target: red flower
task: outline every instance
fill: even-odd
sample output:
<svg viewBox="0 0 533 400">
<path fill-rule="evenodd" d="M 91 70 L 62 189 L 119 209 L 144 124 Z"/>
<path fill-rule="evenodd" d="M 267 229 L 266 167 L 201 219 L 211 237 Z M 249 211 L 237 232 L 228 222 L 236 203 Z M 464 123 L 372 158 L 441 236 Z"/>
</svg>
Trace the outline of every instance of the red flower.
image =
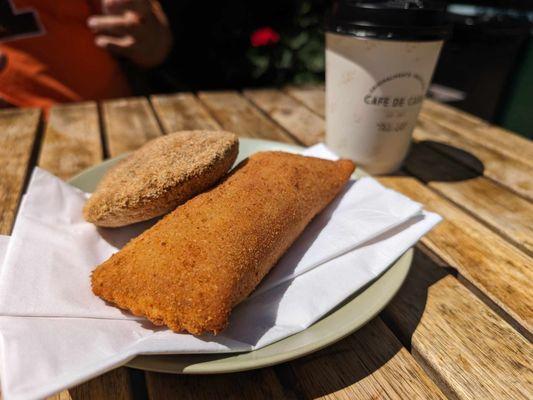
<svg viewBox="0 0 533 400">
<path fill-rule="evenodd" d="M 278 43 L 280 39 L 280 35 L 274 30 L 270 27 L 263 27 L 256 30 L 251 34 L 250 39 L 251 45 L 254 47 L 260 47 L 274 44 Z"/>
</svg>

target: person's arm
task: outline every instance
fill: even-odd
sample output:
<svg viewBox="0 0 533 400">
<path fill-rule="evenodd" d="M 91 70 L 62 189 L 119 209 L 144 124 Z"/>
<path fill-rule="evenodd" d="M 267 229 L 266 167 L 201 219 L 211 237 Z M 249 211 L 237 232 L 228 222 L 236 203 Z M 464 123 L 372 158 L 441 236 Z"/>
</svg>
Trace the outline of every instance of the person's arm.
<svg viewBox="0 0 533 400">
<path fill-rule="evenodd" d="M 173 39 L 167 18 L 158 0 L 102 0 L 104 15 L 91 16 L 86 23 L 95 34 L 95 44 L 115 54 L 125 57 L 140 67 L 147 68 L 155 67 L 163 63 L 171 50 Z"/>
</svg>

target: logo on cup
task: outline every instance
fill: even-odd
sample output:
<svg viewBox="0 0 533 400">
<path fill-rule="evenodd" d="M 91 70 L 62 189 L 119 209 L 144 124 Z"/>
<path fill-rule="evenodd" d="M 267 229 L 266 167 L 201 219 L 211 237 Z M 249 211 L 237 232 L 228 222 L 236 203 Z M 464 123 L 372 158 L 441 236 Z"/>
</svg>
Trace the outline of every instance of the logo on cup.
<svg viewBox="0 0 533 400">
<path fill-rule="evenodd" d="M 363 100 L 365 104 L 373 106 L 378 106 L 386 108 L 398 108 L 406 106 L 412 106 L 420 104 L 424 98 L 426 90 L 426 85 L 423 78 L 418 73 L 408 72 L 401 72 L 385 77 L 372 86 L 366 95 L 365 95 Z M 421 92 L 417 94 L 405 96 L 397 96 L 375 95 L 374 93 L 377 89 L 385 84 L 398 80 L 404 80 L 407 79 L 414 79 L 420 84 Z"/>
</svg>

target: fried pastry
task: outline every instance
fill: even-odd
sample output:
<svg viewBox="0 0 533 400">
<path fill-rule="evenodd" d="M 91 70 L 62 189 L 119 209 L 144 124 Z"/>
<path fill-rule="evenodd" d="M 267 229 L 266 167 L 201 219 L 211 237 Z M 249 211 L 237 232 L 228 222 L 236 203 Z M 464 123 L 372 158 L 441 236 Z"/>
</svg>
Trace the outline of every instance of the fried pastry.
<svg viewBox="0 0 533 400">
<path fill-rule="evenodd" d="M 83 213 L 86 220 L 102 227 L 118 227 L 150 219 L 167 213 L 197 194 L 209 188 L 223 177 L 231 167 L 235 160 L 238 152 L 238 137 L 232 133 L 221 131 L 182 131 L 160 137 L 147 143 L 113 168 L 108 171 L 84 207 Z"/>
<path fill-rule="evenodd" d="M 346 184 L 354 169 L 354 164 L 349 160 L 332 161 L 280 152 L 262 152 L 254 155 L 240 164 L 221 184 L 181 205 L 151 228 L 130 242 L 121 250 L 95 269 L 92 275 L 92 287 L 95 294 L 121 308 L 129 310 L 136 315 L 145 316 L 156 325 L 165 325 L 177 332 L 185 331 L 193 334 L 218 333 L 226 327 L 232 309 L 250 294 L 301 233 L 312 218 L 328 205 Z"/>
</svg>

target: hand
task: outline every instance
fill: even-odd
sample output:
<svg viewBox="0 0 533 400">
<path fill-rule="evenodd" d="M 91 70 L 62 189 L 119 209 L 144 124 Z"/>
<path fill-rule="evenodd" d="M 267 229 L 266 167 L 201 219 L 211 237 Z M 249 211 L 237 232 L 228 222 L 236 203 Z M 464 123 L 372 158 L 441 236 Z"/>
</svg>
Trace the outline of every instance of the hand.
<svg viewBox="0 0 533 400">
<path fill-rule="evenodd" d="M 95 41 L 96 45 L 118 55 L 126 57 L 139 66 L 147 68 L 154 67 L 162 63 L 171 51 L 172 45 L 172 36 L 168 21 L 161 7 L 160 3 L 156 0 L 102 0 L 104 15 L 91 16 L 87 22 L 90 29 L 96 34 Z"/>
</svg>

